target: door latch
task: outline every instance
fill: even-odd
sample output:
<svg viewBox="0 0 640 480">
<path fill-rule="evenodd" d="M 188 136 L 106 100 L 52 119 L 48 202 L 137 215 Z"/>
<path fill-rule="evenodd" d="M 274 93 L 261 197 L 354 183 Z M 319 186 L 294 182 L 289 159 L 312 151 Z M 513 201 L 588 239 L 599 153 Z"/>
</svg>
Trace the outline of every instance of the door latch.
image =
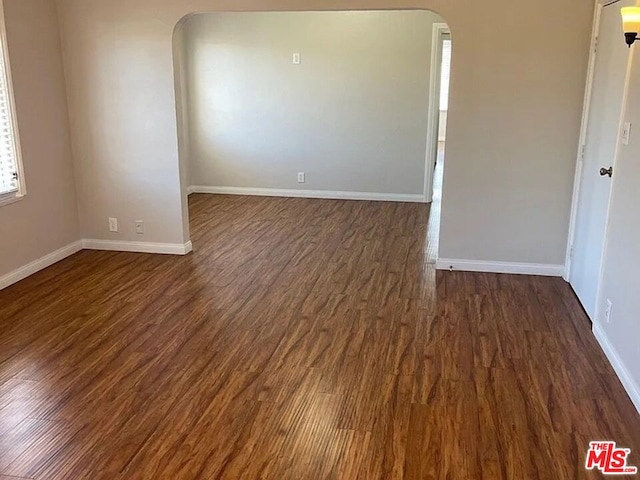
<svg viewBox="0 0 640 480">
<path fill-rule="evenodd" d="M 600 175 L 604 177 L 604 176 L 608 176 L 611 178 L 613 174 L 613 168 L 611 165 L 608 169 L 604 168 L 601 168 L 600 171 Z"/>
</svg>

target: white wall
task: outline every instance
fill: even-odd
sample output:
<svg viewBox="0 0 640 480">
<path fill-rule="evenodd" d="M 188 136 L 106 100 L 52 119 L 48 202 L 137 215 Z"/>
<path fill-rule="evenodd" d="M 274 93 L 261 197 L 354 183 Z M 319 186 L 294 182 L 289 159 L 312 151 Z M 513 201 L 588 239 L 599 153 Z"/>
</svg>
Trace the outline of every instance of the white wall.
<svg viewBox="0 0 640 480">
<path fill-rule="evenodd" d="M 452 30 L 454 50 L 442 216 L 441 253 L 442 257 L 494 261 L 563 264 L 593 7 L 591 1 L 577 0 L 515 3 L 507 0 L 364 0 L 247 0 L 240 3 L 234 0 L 59 0 L 75 162 L 77 167 L 82 231 L 93 238 L 133 239 L 133 220 L 142 218 L 149 225 L 146 241 L 173 242 L 186 241 L 181 214 L 186 195 L 180 191 L 176 108 L 173 76 L 172 35 L 175 24 L 187 13 L 232 10 L 311 10 L 431 8 L 441 14 Z M 119 235 L 108 234 L 106 217 L 118 216 L 126 229 Z"/>
<path fill-rule="evenodd" d="M 26 184 L 28 195 L 19 202 L 0 207 L 0 277 L 44 256 L 79 239 L 78 217 L 71 155 L 66 98 L 56 5 L 54 0 L 4 0 L 8 47 L 11 65 Z"/>
<path fill-rule="evenodd" d="M 640 412 L 640 300 L 637 283 L 640 266 L 640 216 L 637 209 L 640 204 L 640 195 L 638 187 L 640 183 L 640 48 L 637 44 L 634 48 L 632 73 L 629 85 L 626 121 L 632 122 L 635 129 L 630 144 L 621 148 L 621 152 L 616 164 L 613 180 L 609 224 L 604 260 L 604 269 L 600 303 L 601 309 L 596 318 L 604 319 L 605 302 L 609 298 L 613 305 L 610 324 L 603 321 L 597 326 L 604 333 L 605 347 L 607 341 L 617 357 L 612 359 L 618 370 Z"/>
<path fill-rule="evenodd" d="M 188 81 L 191 175 L 192 185 L 211 186 L 413 194 L 419 199 L 423 196 L 428 112 L 432 29 L 435 22 L 442 22 L 441 17 L 426 11 L 382 12 L 228 13 L 194 15 L 185 24 Z M 297 172 L 306 172 L 306 184 L 297 184 Z M 300 66 L 292 63 L 293 52 L 302 54 Z"/>
</svg>

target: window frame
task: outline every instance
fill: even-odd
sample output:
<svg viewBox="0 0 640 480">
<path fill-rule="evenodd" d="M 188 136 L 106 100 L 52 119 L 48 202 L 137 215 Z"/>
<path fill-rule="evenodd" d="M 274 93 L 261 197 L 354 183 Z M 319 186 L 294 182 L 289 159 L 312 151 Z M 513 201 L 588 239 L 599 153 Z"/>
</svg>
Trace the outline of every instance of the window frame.
<svg viewBox="0 0 640 480">
<path fill-rule="evenodd" d="M 0 207 L 22 200 L 27 195 L 26 182 L 25 183 L 20 137 L 16 109 L 10 59 L 8 48 L 5 17 L 4 0 L 0 0 L 0 52 L 1 58 L 4 63 L 4 68 L 6 79 L 7 98 L 9 110 L 9 119 L 13 136 L 13 147 L 15 156 L 16 168 L 18 175 L 18 187 L 17 191 L 0 194 Z"/>
</svg>

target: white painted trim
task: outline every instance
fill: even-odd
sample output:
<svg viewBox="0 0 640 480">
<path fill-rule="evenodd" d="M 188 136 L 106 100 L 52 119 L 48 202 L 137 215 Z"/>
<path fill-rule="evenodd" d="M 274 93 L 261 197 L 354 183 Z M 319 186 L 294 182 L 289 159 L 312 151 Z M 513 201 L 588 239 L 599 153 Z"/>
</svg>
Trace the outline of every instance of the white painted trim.
<svg viewBox="0 0 640 480">
<path fill-rule="evenodd" d="M 184 255 L 190 253 L 193 249 L 191 241 L 183 245 L 177 244 L 167 244 L 111 241 L 105 240 L 82 240 L 72 243 L 28 264 L 0 277 L 0 291 L 40 271 L 45 269 L 66 258 L 84 249 L 91 250 L 98 250 L 132 252 L 161 254 Z"/>
<path fill-rule="evenodd" d="M 89 250 L 114 251 L 127 252 L 159 254 L 176 255 L 185 255 L 191 252 L 193 249 L 191 241 L 185 244 L 174 244 L 143 242 L 136 242 L 108 240 L 82 239 L 82 248 Z"/>
<path fill-rule="evenodd" d="M 634 380 L 613 346 L 609 340 L 605 331 L 595 322 L 593 325 L 593 333 L 609 361 L 639 414 L 640 412 L 640 386 Z"/>
<path fill-rule="evenodd" d="M 0 290 L 4 289 L 52 265 L 82 250 L 82 243 L 77 241 L 59 249 L 43 257 L 0 277 Z"/>
<path fill-rule="evenodd" d="M 429 95 L 428 116 L 428 124 L 425 161 L 424 195 L 422 201 L 425 203 L 431 203 L 433 199 L 434 152 L 437 154 L 437 145 L 438 141 L 440 97 L 438 96 L 440 85 L 442 49 L 441 47 L 444 35 L 450 34 L 449 26 L 445 23 L 433 23 L 432 40 Z"/>
<path fill-rule="evenodd" d="M 217 194 L 256 196 L 279 197 L 312 198 L 319 199 L 358 200 L 423 203 L 424 201 L 424 196 L 420 194 L 404 194 L 360 192 L 313 190 L 276 189 L 268 188 L 233 187 L 192 186 L 187 190 L 193 193 Z"/>
<path fill-rule="evenodd" d="M 579 201 L 582 177 L 583 157 L 583 150 L 586 144 L 586 139 L 589 121 L 592 93 L 595 71 L 595 65 L 597 53 L 597 43 L 601 21 L 602 5 L 599 0 L 595 0 L 595 11 L 591 39 L 591 44 L 584 98 L 578 152 L 574 177 L 574 183 L 568 237 L 565 264 L 564 278 L 568 283 L 570 279 L 572 256 L 572 251 L 574 244 L 576 230 L 577 212 Z"/>
<path fill-rule="evenodd" d="M 460 259 L 450 259 L 442 258 L 437 260 L 436 267 L 439 270 L 451 270 L 474 272 L 516 274 L 561 277 L 564 271 L 564 265 L 522 263 L 491 261 L 470 260 Z"/>
<path fill-rule="evenodd" d="M 186 188 L 187 196 L 188 196 L 194 193 L 198 193 L 195 190 L 196 187 L 194 186 L 189 186 Z"/>
<path fill-rule="evenodd" d="M 9 192 L 11 193 L 1 194 L 0 197 L 0 207 L 15 203 L 16 203 L 25 199 L 25 195 L 23 195 L 18 192 Z"/>
</svg>

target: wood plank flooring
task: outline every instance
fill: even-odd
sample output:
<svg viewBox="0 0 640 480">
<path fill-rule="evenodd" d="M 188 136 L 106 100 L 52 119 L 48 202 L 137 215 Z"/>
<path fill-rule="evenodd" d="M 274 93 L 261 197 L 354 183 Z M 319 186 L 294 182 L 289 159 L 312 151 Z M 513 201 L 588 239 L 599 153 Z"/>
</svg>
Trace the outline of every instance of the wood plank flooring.
<svg viewBox="0 0 640 480">
<path fill-rule="evenodd" d="M 583 467 L 589 440 L 611 439 L 634 450 L 629 463 L 640 466 L 640 419 L 590 332 L 590 325 L 570 289 L 561 279 L 435 271 L 427 228 L 429 209 L 427 205 L 296 199 L 192 195 L 190 204 L 195 252 L 186 257 L 84 251 L 0 293 L 0 478 L 54 479 L 555 479 L 600 478 Z"/>
</svg>

